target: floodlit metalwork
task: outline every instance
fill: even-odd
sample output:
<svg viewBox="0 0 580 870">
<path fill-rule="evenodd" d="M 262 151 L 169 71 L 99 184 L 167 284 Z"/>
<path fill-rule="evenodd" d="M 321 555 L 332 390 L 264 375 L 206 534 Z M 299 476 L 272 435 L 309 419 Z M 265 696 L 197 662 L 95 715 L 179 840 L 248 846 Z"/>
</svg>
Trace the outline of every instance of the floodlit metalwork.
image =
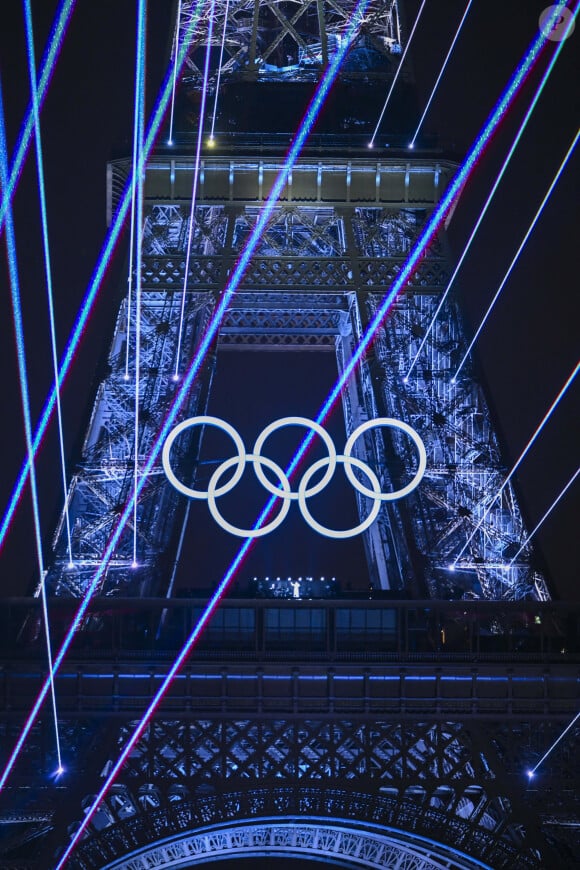
<svg viewBox="0 0 580 870">
<path fill-rule="evenodd" d="M 450 278 L 449 260 L 442 234 L 430 246 L 341 397 L 347 434 L 372 417 L 390 417 L 409 422 L 427 449 L 427 472 L 419 488 L 403 503 L 385 505 L 365 536 L 369 589 L 356 601 L 336 584 L 283 578 L 275 589 L 256 578 L 247 598 L 222 602 L 193 655 L 179 673 L 93 816 L 92 805 L 206 604 L 200 599 L 167 599 L 186 505 L 156 465 L 136 507 L 137 528 L 129 522 L 57 676 L 63 735 L 71 770 L 67 781 L 39 785 L 54 769 L 43 719 L 33 726 L 0 811 L 0 861 L 14 867 L 26 851 L 58 861 L 84 818 L 89 824 L 67 863 L 73 869 L 147 870 L 231 857 L 274 855 L 333 858 L 353 867 L 457 868 L 538 868 L 564 862 L 578 760 L 561 744 L 544 766 L 549 788 L 521 793 L 519 777 L 539 759 L 574 713 L 578 689 L 578 613 L 551 603 L 545 581 L 534 567 L 514 489 L 510 484 L 489 512 L 489 500 L 506 473 L 484 393 L 469 362 L 452 378 L 467 345 L 456 303 L 448 298 L 410 375 L 405 377 Z M 139 455 L 133 455 L 135 328 L 128 329 L 130 297 L 123 298 L 76 469 L 69 487 L 73 568 L 66 544 L 64 514 L 53 538 L 53 558 L 47 579 L 54 630 L 60 640 L 71 623 L 74 605 L 87 591 L 134 484 L 133 466 L 143 467 L 179 386 L 173 374 L 191 359 L 286 159 L 287 137 L 259 141 L 230 131 L 230 139 L 201 155 L 193 215 L 191 197 L 195 161 L 188 147 L 151 155 L 144 174 L 141 281 Z M 205 414 L 219 354 L 245 350 L 296 353 L 326 350 L 342 373 L 454 174 L 455 166 L 437 155 L 413 157 L 400 153 L 371 160 L 352 140 L 329 137 L 303 152 L 291 171 L 182 412 L 182 418 Z M 221 84 L 315 82 L 337 50 L 355 5 L 349 0 L 286 2 L 217 1 L 208 88 Z M 38 602 L 12 602 L 0 618 L 3 699 L 2 741 L 11 746 L 41 679 Z M 342 79 L 392 79 L 406 32 L 396 0 L 370 0 L 349 47 Z M 405 439 L 373 432 L 360 439 L 358 454 L 392 490 L 413 471 L 417 460 Z M 193 25 L 182 92 L 200 89 L 208 21 L 193 19 L 194 2 L 183 0 L 174 51 L 188 26 Z M 108 211 L 111 218 L 131 169 L 129 160 L 117 160 L 108 169 Z M 195 433 L 174 457 L 185 479 L 194 480 L 200 440 Z M 179 341 L 179 319 L 185 286 L 184 329 Z M 135 530 L 139 565 L 132 565 Z"/>
<path fill-rule="evenodd" d="M 317 81 L 339 46 L 356 5 L 349 0 L 271 0 L 257 3 L 252 0 L 231 0 L 230 4 L 217 4 L 212 41 L 216 54 L 208 83 L 215 88 L 219 68 L 216 62 L 225 28 L 225 37 L 220 79 L 222 86 L 233 80 L 254 82 L 267 81 Z M 397 61 L 402 49 L 401 24 L 397 0 L 370 0 L 357 27 L 343 70 L 343 75 L 359 77 L 372 75 L 382 77 L 394 71 L 393 58 Z M 200 86 L 203 80 L 201 59 L 207 42 L 206 19 L 202 16 L 197 24 L 189 46 L 184 82 L 194 87 Z M 194 0 L 182 0 L 179 38 L 187 29 L 196 7 Z"/>
<path fill-rule="evenodd" d="M 403 503 L 383 508 L 366 536 L 370 578 L 376 588 L 411 591 L 420 596 L 502 599 L 549 597 L 544 580 L 530 564 L 530 549 L 525 547 L 515 562 L 510 561 L 527 536 L 512 486 L 507 486 L 456 563 L 455 557 L 488 508 L 488 501 L 506 475 L 484 395 L 467 365 L 455 383 L 451 378 L 466 345 L 456 303 L 449 299 L 428 336 L 420 361 L 407 380 L 406 374 L 450 275 L 442 238 L 432 246 L 377 336 L 373 351 L 342 397 L 348 434 L 363 420 L 383 415 L 406 420 L 425 442 L 429 465 L 422 485 Z M 299 160 L 220 328 L 218 348 L 274 348 L 285 351 L 328 348 L 336 354 L 338 371 L 345 365 L 449 178 L 453 168 L 444 162 L 349 159 Z M 189 213 L 186 198 L 191 187 L 192 159 L 153 159 L 147 169 L 143 245 L 143 459 L 175 390 L 170 376 L 175 359 L 178 312 L 183 283 Z M 69 492 L 75 569 L 69 569 L 60 527 L 57 539 L 58 558 L 49 579 L 56 592 L 78 595 L 99 558 L 127 490 L 131 448 L 126 435 L 131 426 L 131 385 L 122 379 L 126 304 L 120 312 L 109 360 L 109 374 L 99 389 L 81 463 Z M 202 163 L 189 263 L 186 337 L 182 353 L 187 357 L 211 312 L 216 298 L 255 223 L 260 203 L 265 199 L 281 162 L 207 157 Z M 171 538 L 179 507 L 160 473 L 156 473 L 140 505 L 142 570 L 131 570 L 128 545 L 122 543 L 102 585 L 103 591 L 139 588 L 153 595 L 165 591 L 154 566 Z M 402 467 L 401 475 L 413 473 L 414 454 L 404 440 L 394 437 L 389 445 L 371 435 L 360 448 L 388 480 L 391 450 Z M 122 160 L 110 172 L 110 201 L 128 167 Z M 184 414 L 191 417 L 200 406 L 194 397 Z"/>
</svg>

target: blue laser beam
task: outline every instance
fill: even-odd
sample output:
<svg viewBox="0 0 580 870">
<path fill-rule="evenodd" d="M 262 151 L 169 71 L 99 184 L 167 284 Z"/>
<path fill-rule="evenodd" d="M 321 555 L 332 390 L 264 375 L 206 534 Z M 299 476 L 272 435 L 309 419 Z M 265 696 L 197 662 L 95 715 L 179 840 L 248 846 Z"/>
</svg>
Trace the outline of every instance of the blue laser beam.
<svg viewBox="0 0 580 870">
<path fill-rule="evenodd" d="M 442 295 L 405 376 L 403 382 L 407 382 L 427 341 L 437 319 L 448 297 L 457 275 L 465 259 L 502 180 L 525 130 L 552 72 L 564 43 L 560 42 L 542 76 L 531 103 L 520 125 L 510 148 L 472 231 L 452 274 L 446 289 Z M 459 189 L 456 196 L 459 196 Z"/>
<path fill-rule="evenodd" d="M 291 145 L 283 168 L 276 179 L 255 225 L 224 292 L 222 301 L 216 310 L 153 447 L 139 486 L 144 485 L 146 478 L 156 459 L 211 343 L 214 339 L 228 304 L 239 283 L 261 237 L 263 230 L 287 180 L 289 174 L 317 117 L 345 56 L 368 0 L 359 0 L 345 33 L 339 49 L 333 57 L 309 105 L 300 128 Z M 156 706 L 187 654 L 185 647 L 167 675 L 146 714 L 147 718 L 135 731 L 118 761 L 113 768 L 59 861 L 56 870 L 63 867 L 89 823 L 99 804 L 114 780 Z M 80 611 L 87 606 L 90 599 L 86 595 L 55 661 L 56 668 L 64 656 L 63 647 L 72 639 Z M 130 510 L 131 498 L 120 519 L 112 540 L 119 537 Z M 102 559 L 105 566 L 113 550 L 109 545 L 110 554 Z M 90 586 L 96 585 L 94 578 Z"/>
<path fill-rule="evenodd" d="M 193 237 L 193 230 L 195 222 L 195 208 L 196 204 L 201 152 L 208 85 L 209 69 L 215 12 L 215 0 L 211 0 L 208 27 L 207 41 L 204 64 L 203 80 L 195 158 L 193 172 L 192 191 L 184 276 L 184 281 L 182 293 L 175 364 L 174 380 L 178 380 L 185 311 L 189 267 Z"/>
<path fill-rule="evenodd" d="M 512 566 L 522 552 L 527 546 L 531 540 L 571 487 L 580 473 L 580 466 L 542 516 L 531 532 L 528 534 L 518 550 L 509 562 L 508 568 Z"/>
<path fill-rule="evenodd" d="M 496 292 L 480 322 L 478 327 L 468 346 L 462 359 L 453 377 L 452 382 L 456 380 L 480 334 L 515 266 L 549 199 L 569 160 L 572 155 L 580 137 L 580 129 L 579 129 L 563 160 L 523 238 Z"/>
<path fill-rule="evenodd" d="M 412 139 L 409 145 L 410 148 L 414 148 L 417 136 L 433 100 L 454 48 L 470 8 L 474 0 L 468 0 L 466 8 L 446 56 L 427 103 L 416 129 Z"/>
<path fill-rule="evenodd" d="M 68 373 L 92 311 L 108 265 L 120 235 L 129 207 L 136 169 L 133 165 L 131 175 L 127 182 L 114 218 L 102 248 L 91 280 L 67 343 L 60 365 L 58 383 L 60 388 Z M 163 83 L 160 95 L 156 103 L 146 139 L 143 161 L 147 160 L 161 126 L 171 92 L 171 65 Z M 30 462 L 25 458 L 0 524 L 0 550 L 4 542 L 30 472 Z M 44 405 L 33 439 L 33 451 L 35 456 L 40 446 L 55 407 L 56 384 L 51 390 Z M 180 52 L 179 69 L 183 66 L 186 58 L 190 39 L 204 4 L 206 0 L 199 0 L 188 26 Z"/>
<path fill-rule="evenodd" d="M 53 371 L 56 385 L 58 383 L 58 361 L 51 262 L 49 241 L 43 153 L 40 123 L 33 27 L 31 5 L 30 0 L 24 0 L 26 42 L 33 114 L 41 223 L 50 334 Z M 57 385 L 55 395 L 59 440 L 59 445 L 64 504 L 64 510 L 69 564 L 72 564 L 71 530 L 67 494 L 67 481 L 62 412 L 60 390 Z"/>
<path fill-rule="evenodd" d="M 173 134 L 174 116 L 175 98 L 177 79 L 177 74 L 179 47 L 179 32 L 181 16 L 181 0 L 178 0 L 178 4 L 176 17 L 175 36 L 174 61 L 173 68 L 171 98 L 170 123 L 168 145 L 173 145 Z"/>
<path fill-rule="evenodd" d="M 573 719 L 559 736 L 551 745 L 534 767 L 527 771 L 527 775 L 530 780 L 534 777 L 537 770 L 576 723 L 580 717 L 580 713 L 579 711 Z"/>
<path fill-rule="evenodd" d="M 374 147 L 374 142 L 378 131 L 400 74 L 402 70 L 405 59 L 424 8 L 427 0 L 422 0 L 419 10 L 411 31 L 391 85 L 369 144 L 369 147 Z"/>
<path fill-rule="evenodd" d="M 360 17 L 369 0 L 359 0 L 338 52 L 333 57 L 309 105 L 300 129 L 296 135 L 290 148 L 283 168 L 279 174 L 262 208 L 257 222 L 237 262 L 226 288 L 202 339 L 199 347 L 182 382 L 142 472 L 138 485 L 138 491 L 130 497 L 106 546 L 101 563 L 90 583 L 84 597 L 54 660 L 54 673 L 60 667 L 72 640 L 83 619 L 91 599 L 103 575 L 132 511 L 134 497 L 139 495 L 145 484 L 180 409 L 214 339 L 228 305 L 261 238 L 263 230 L 287 180 L 288 176 L 317 117 L 349 47 Z M 4 786 L 34 722 L 46 695 L 48 682 L 44 682 L 0 779 L 0 792 Z M 125 197 L 128 204 L 128 192 Z"/>
<path fill-rule="evenodd" d="M 226 3 L 224 17 L 224 24 L 220 49 L 219 61 L 214 103 L 209 140 L 210 145 L 214 143 L 214 137 L 216 117 L 221 76 L 224 50 L 227 26 L 227 22 L 230 0 L 226 0 Z"/>
<path fill-rule="evenodd" d="M 144 202 L 143 154 L 144 144 L 145 109 L 145 65 L 146 19 L 147 9 L 146 0 L 139 0 L 137 11 L 137 41 L 135 83 L 135 116 L 134 147 L 135 163 L 140 169 L 136 177 L 136 208 L 139 231 L 138 235 L 136 271 L 135 328 L 135 391 L 134 414 L 134 455 L 133 482 L 134 488 L 133 533 L 133 568 L 137 567 L 137 514 L 138 504 L 137 491 L 139 475 L 139 420 L 141 329 L 142 271 L 142 237 Z"/>
<path fill-rule="evenodd" d="M 40 517 L 35 467 L 33 462 L 32 439 L 32 428 L 24 336 L 15 238 L 12 211 L 9 204 L 5 216 L 6 245 L 14 329 L 16 341 L 21 400 L 27 451 L 31 465 L 30 484 L 37 559 L 49 671 L 48 683 L 50 687 L 51 694 L 58 768 L 62 769 L 62 762 L 55 689 L 48 609 L 45 586 L 45 573 L 42 546 Z M 9 180 L 4 108 L 0 82 L 0 186 L 4 191 Z"/>
<path fill-rule="evenodd" d="M 141 16 L 145 13 L 140 2 L 138 8 L 138 15 L 136 49 L 135 82 L 133 145 L 133 167 L 139 166 L 142 159 L 142 140 L 144 124 L 144 100 L 145 78 L 144 73 L 145 55 L 145 32 L 141 25 Z M 141 182 L 141 174 L 133 172 L 131 195 L 129 254 L 127 306 L 127 321 L 125 367 L 124 379 L 129 381 L 129 369 L 131 318 L 135 238 L 135 217 L 137 190 Z"/>
<path fill-rule="evenodd" d="M 381 307 L 382 317 L 374 318 L 357 349 L 319 413 L 316 421 L 324 420 L 354 368 L 359 362 L 398 292 L 414 270 L 417 260 L 433 237 L 451 205 L 459 187 L 463 184 L 473 169 L 480 151 L 516 95 L 545 40 L 539 37 L 534 42 L 510 82 L 505 94 L 480 135 L 434 215 L 406 262 L 407 272 L 405 279 L 394 289 L 390 291 Z M 221 599 L 236 572 L 253 540 L 247 538 L 205 608 L 189 637 L 107 778 L 85 815 L 84 819 L 60 860 L 56 870 L 61 870 L 85 830 L 162 699 L 177 672 L 187 657 Z M 151 455 L 157 450 L 174 420 L 178 402 L 176 398 Z M 251 254 L 246 249 L 239 258 L 234 274 L 240 279 Z M 283 179 L 279 176 L 272 191 L 278 197 L 283 185 Z M 262 523 L 269 509 L 266 505 L 255 527 Z M 195 364 L 195 359 L 185 379 L 190 377 Z M 276 499 L 272 497 L 268 505 L 273 505 Z M 294 144 L 289 151 L 289 158 L 294 150 Z M 295 456 L 293 464 L 299 461 Z"/>
<path fill-rule="evenodd" d="M 42 106 L 50 81 L 68 26 L 75 4 L 77 0 L 62 0 L 56 15 L 44 55 L 41 64 L 40 76 L 37 89 L 39 109 Z M 34 110 L 32 102 L 28 107 L 18 138 L 15 152 L 6 186 L 3 191 L 0 203 L 0 232 L 3 227 L 7 210 L 10 206 L 20 177 L 24 161 L 28 152 L 34 124 Z"/>
<path fill-rule="evenodd" d="M 504 491 L 525 457 L 539 436 L 550 419 L 573 382 L 580 369 L 580 362 L 575 367 L 542 419 L 530 437 L 511 470 L 498 490 L 489 502 L 481 517 L 468 537 L 452 564 L 454 569 L 457 565 L 459 560 L 487 517 L 493 506 Z"/>
</svg>

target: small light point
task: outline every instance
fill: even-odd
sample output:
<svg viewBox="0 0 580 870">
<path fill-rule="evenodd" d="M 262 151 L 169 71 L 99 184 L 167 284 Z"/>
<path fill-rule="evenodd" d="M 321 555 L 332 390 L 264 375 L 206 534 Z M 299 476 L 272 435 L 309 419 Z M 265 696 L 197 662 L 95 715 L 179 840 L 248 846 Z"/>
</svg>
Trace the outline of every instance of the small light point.
<svg viewBox="0 0 580 870">
<path fill-rule="evenodd" d="M 406 375 L 403 379 L 403 383 L 407 384 L 409 379 L 408 378 Z"/>
<path fill-rule="evenodd" d="M 456 384 L 456 379 L 457 378 L 453 377 L 451 379 L 451 384 Z"/>
<path fill-rule="evenodd" d="M 371 140 L 368 144 L 367 147 L 371 149 L 374 147 L 374 141 Z"/>
<path fill-rule="evenodd" d="M 449 563 L 448 569 L 449 571 L 454 572 L 455 570 L 455 564 L 451 563 L 450 565 Z"/>
<path fill-rule="evenodd" d="M 176 372 L 172 377 L 172 379 L 174 382 L 178 382 L 179 380 L 179 376 Z"/>
<path fill-rule="evenodd" d="M 210 136 L 207 142 L 208 147 L 210 148 L 214 148 L 216 143 L 214 137 Z"/>
<path fill-rule="evenodd" d="M 174 144 L 173 139 L 169 139 L 167 142 L 168 147 L 169 146 L 172 146 Z"/>
<path fill-rule="evenodd" d="M 68 565 L 68 569 L 72 569 L 76 566 L 74 566 L 74 562 L 70 561 L 69 561 Z"/>
<path fill-rule="evenodd" d="M 526 771 L 526 774 L 529 780 L 533 779 L 535 775 L 534 771 L 530 769 Z"/>
<path fill-rule="evenodd" d="M 133 569 L 137 569 L 139 567 L 139 563 L 135 560 L 133 560 L 131 564 L 131 568 Z"/>
<path fill-rule="evenodd" d="M 65 772 L 65 768 L 61 765 L 59 765 L 55 773 L 55 777 L 58 778 L 64 774 Z"/>
<path fill-rule="evenodd" d="M 413 142 L 409 143 L 408 148 L 411 149 L 411 150 L 415 148 L 415 144 L 416 143 Z"/>
<path fill-rule="evenodd" d="M 123 380 L 125 381 L 129 381 L 129 377 L 128 373 L 125 373 L 123 376 Z"/>
</svg>

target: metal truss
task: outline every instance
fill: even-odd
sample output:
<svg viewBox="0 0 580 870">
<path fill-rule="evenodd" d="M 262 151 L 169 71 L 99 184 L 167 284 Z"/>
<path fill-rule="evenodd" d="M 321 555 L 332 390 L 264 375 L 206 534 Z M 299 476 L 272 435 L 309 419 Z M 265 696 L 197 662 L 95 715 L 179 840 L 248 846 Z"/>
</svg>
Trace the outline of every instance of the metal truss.
<svg viewBox="0 0 580 870">
<path fill-rule="evenodd" d="M 217 49 L 221 44 L 225 28 L 224 54 L 221 69 L 221 82 L 237 81 L 317 81 L 340 46 L 342 36 L 350 21 L 356 4 L 349 0 L 240 0 L 230 0 L 226 15 L 226 0 L 220 0 L 216 4 L 212 43 Z M 385 76 L 393 73 L 392 58 L 401 54 L 401 25 L 397 0 L 371 0 L 359 22 L 352 44 L 342 69 L 342 75 L 352 77 Z M 196 14 L 196 2 L 185 0 L 181 5 L 181 19 L 179 23 L 179 40 L 174 40 L 174 52 L 191 26 L 194 34 L 189 42 L 184 81 L 194 87 L 201 87 L 204 50 L 207 44 L 206 18 Z M 216 56 L 211 66 L 209 88 L 215 88 L 219 70 Z"/>
<path fill-rule="evenodd" d="M 302 818 L 289 818 L 270 822 L 253 822 L 231 826 L 226 830 L 214 828 L 197 833 L 174 838 L 169 842 L 154 845 L 139 851 L 139 855 L 116 861 L 108 866 L 113 870 L 140 870 L 179 866 L 182 860 L 190 866 L 210 860 L 235 857 L 280 856 L 302 857 L 306 860 L 338 860 L 345 867 L 391 868 L 396 867 L 402 870 L 441 870 L 452 867 L 456 870 L 470 870 L 481 865 L 460 854 L 458 850 L 450 850 L 444 856 L 440 846 L 398 831 L 385 834 L 380 829 L 363 831 L 351 827 L 346 819 L 334 823 L 322 818 L 319 823 L 304 824 Z"/>
<path fill-rule="evenodd" d="M 163 847 L 184 837 L 202 837 L 216 826 L 225 831 L 235 830 L 240 821 L 279 823 L 292 816 L 298 826 L 318 819 L 330 838 L 327 854 L 332 854 L 332 825 L 353 825 L 369 834 L 369 822 L 377 836 L 388 837 L 392 828 L 429 838 L 434 867 L 443 866 L 452 854 L 459 868 L 473 866 L 467 855 L 495 869 L 546 867 L 555 856 L 533 827 L 538 822 L 509 785 L 501 770 L 501 759 L 485 729 L 453 723 L 361 721 L 336 717 L 330 722 L 302 717 L 292 720 L 285 718 L 239 719 L 157 720 L 151 723 L 115 786 L 103 801 L 84 840 L 73 857 L 72 868 L 141 867 L 141 851 Z M 125 743 L 131 729 L 129 724 L 118 731 L 119 748 Z"/>
<path fill-rule="evenodd" d="M 451 300 L 441 312 L 408 383 L 403 380 L 448 280 L 449 268 L 443 241 L 435 240 L 378 334 L 372 351 L 344 391 L 343 406 L 348 434 L 364 420 L 385 415 L 408 421 L 419 432 L 427 447 L 428 469 L 422 485 L 406 500 L 385 506 L 365 537 L 369 577 L 375 588 L 405 590 L 419 597 L 549 598 L 545 582 L 531 566 L 529 547 L 510 568 L 505 567 L 526 536 L 513 487 L 507 486 L 451 573 L 449 566 L 490 505 L 506 474 L 486 401 L 473 371 L 467 366 L 456 384 L 450 377 L 466 343 L 457 306 Z M 329 159 L 312 162 L 304 159 L 295 168 L 221 325 L 217 347 L 296 351 L 328 349 L 336 354 L 338 371 L 346 366 L 368 323 L 400 269 L 452 169 L 444 163 Z M 154 159 L 147 171 L 143 239 L 140 462 L 144 462 L 175 391 L 174 370 L 183 287 L 187 285 L 182 355 L 189 358 L 253 226 L 281 161 L 206 159 L 200 171 L 199 198 L 193 219 L 187 281 L 184 275 L 191 213 L 182 195 L 191 183 L 192 161 Z M 55 559 L 48 586 L 58 594 L 80 596 L 100 559 L 121 508 L 132 490 L 134 370 L 124 380 L 128 316 L 126 298 L 119 312 L 105 377 L 99 386 L 82 453 L 68 495 L 73 531 L 73 568 L 68 568 L 61 523 L 55 535 Z M 140 501 L 137 526 L 140 569 L 131 569 L 132 527 L 128 524 L 100 590 L 159 594 L 163 587 L 158 568 L 176 533 L 180 499 L 156 467 Z M 356 445 L 360 457 L 371 462 L 387 488 L 412 475 L 415 458 L 405 438 L 386 438 L 379 429 Z M 206 401 L 212 364 L 193 389 L 184 417 Z M 121 162 L 109 172 L 110 202 L 114 200 L 115 178 L 127 170 Z M 134 328 L 129 333 L 129 361 L 134 361 Z M 365 499 L 359 496 L 359 512 L 366 513 Z"/>
</svg>

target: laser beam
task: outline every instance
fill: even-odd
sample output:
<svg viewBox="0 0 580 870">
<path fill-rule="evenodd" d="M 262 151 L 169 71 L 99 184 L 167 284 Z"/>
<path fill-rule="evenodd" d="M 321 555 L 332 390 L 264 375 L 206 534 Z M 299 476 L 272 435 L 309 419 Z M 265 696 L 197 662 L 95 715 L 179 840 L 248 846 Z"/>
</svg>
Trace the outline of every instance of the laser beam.
<svg viewBox="0 0 580 870">
<path fill-rule="evenodd" d="M 260 212 L 258 219 L 238 260 L 226 288 L 202 339 L 199 347 L 182 382 L 141 474 L 136 495 L 138 496 L 143 488 L 195 377 L 215 336 L 228 305 L 260 240 L 264 228 L 287 180 L 288 176 L 317 117 L 349 47 L 360 17 L 369 0 L 359 0 L 338 52 L 333 57 L 311 100 L 300 128 L 291 145 L 283 168 L 279 174 Z M 60 667 L 76 631 L 82 622 L 90 601 L 103 575 L 132 511 L 134 492 L 123 509 L 116 528 L 110 537 L 102 557 L 101 563 L 90 583 L 78 610 L 54 660 L 54 673 Z M 4 786 L 38 713 L 47 691 L 48 681 L 44 682 L 0 779 L 0 791 Z M 128 204 L 128 192 L 125 197 Z"/>
<path fill-rule="evenodd" d="M 45 586 L 45 573 L 42 546 L 40 517 L 37 486 L 32 446 L 32 428 L 24 336 L 15 238 L 11 205 L 9 204 L 5 215 L 6 245 L 14 329 L 16 342 L 21 401 L 24 425 L 26 445 L 31 467 L 30 482 L 37 561 L 39 572 L 43 615 L 49 671 L 48 684 L 50 686 L 58 766 L 58 770 L 62 770 L 62 762 L 56 700 L 48 610 Z M 4 191 L 8 182 L 8 164 L 4 109 L 1 84 L 0 82 L 0 186 Z"/>
<path fill-rule="evenodd" d="M 483 514 L 469 536 L 458 554 L 455 558 L 452 564 L 453 569 L 457 566 L 459 560 L 488 515 L 491 509 L 503 492 L 527 454 L 541 433 L 564 396 L 572 384 L 580 368 L 580 363 L 578 363 L 572 372 L 529 439 L 513 467 L 496 493 L 489 502 Z"/>
<path fill-rule="evenodd" d="M 67 494 L 67 480 L 60 390 L 58 386 L 58 362 L 51 262 L 48 229 L 47 207 L 44 174 L 44 164 L 40 123 L 34 38 L 31 5 L 30 0 L 24 0 L 26 42 L 33 114 L 38 184 L 40 207 L 42 236 L 51 347 L 52 364 L 56 387 L 55 394 L 58 428 L 62 487 L 63 485 L 64 510 L 69 564 L 72 565 L 72 553 L 70 521 Z"/>
<path fill-rule="evenodd" d="M 127 183 L 98 259 L 93 275 L 67 343 L 59 369 L 59 386 L 61 386 L 68 373 L 92 311 L 108 265 L 120 235 L 128 211 L 136 169 L 133 165 L 131 176 Z M 167 107 L 171 91 L 171 66 L 170 66 L 155 107 L 147 135 L 143 157 L 144 164 L 152 149 Z M 30 472 L 29 460 L 25 458 L 0 524 L 0 550 L 4 542 Z M 44 406 L 33 439 L 33 451 L 35 456 L 41 444 L 55 406 L 56 386 L 52 387 Z M 181 49 L 179 67 L 183 66 L 186 58 L 189 42 L 204 4 L 206 0 L 199 0 L 188 26 Z"/>
<path fill-rule="evenodd" d="M 527 775 L 530 780 L 534 777 L 537 770 L 576 723 L 580 717 L 580 713 L 579 711 L 573 719 L 559 736 L 552 744 L 535 766 L 531 769 L 527 771 Z"/>
<path fill-rule="evenodd" d="M 417 261 L 435 234 L 450 207 L 457 192 L 473 170 L 480 152 L 519 90 L 545 40 L 543 36 L 537 38 L 515 72 L 502 99 L 492 114 L 442 201 L 415 246 L 402 269 L 406 274 L 404 279 L 388 293 L 379 312 L 374 317 L 356 351 L 320 411 L 317 420 L 324 420 L 353 370 L 360 361 L 400 289 L 413 272 Z M 99 805 L 105 796 L 164 696 L 174 677 L 187 657 L 221 599 L 254 539 L 246 539 L 205 608 L 189 637 L 108 776 L 62 856 L 56 870 L 61 870 L 92 819 Z M 181 404 L 177 397 L 152 452 L 152 457 L 159 452 L 159 447 L 175 417 L 176 408 Z M 234 274 L 241 276 L 251 253 L 244 251 L 238 261 Z M 271 192 L 278 198 L 284 182 L 280 174 Z M 182 392 L 185 384 L 196 364 L 195 359 L 181 388 Z M 344 52 L 344 45 L 333 60 L 331 67 Z M 289 159 L 295 150 L 294 143 L 289 152 Z M 267 507 L 262 513 L 258 524 L 265 515 Z M 274 504 L 275 497 L 271 498 L 269 504 Z M 250 238 L 255 237 L 255 228 Z M 269 196 L 267 203 L 273 202 Z"/>
<path fill-rule="evenodd" d="M 372 148 L 379 128 L 398 79 L 399 75 L 402 70 L 405 59 L 417 26 L 426 3 L 426 0 L 422 0 L 422 2 L 405 47 L 392 83 L 388 93 L 372 136 L 368 146 Z"/>
<path fill-rule="evenodd" d="M 558 170 L 534 217 L 505 274 L 476 331 L 468 346 L 462 359 L 452 379 L 453 383 L 456 380 L 468 357 L 500 295 L 512 272 L 538 220 L 569 160 L 577 144 L 580 137 L 580 129 L 579 129 Z"/>
<path fill-rule="evenodd" d="M 224 24 L 220 49 L 219 61 L 214 103 L 209 140 L 212 145 L 214 141 L 215 126 L 221 75 L 223 58 L 227 26 L 227 20 L 230 0 L 226 0 L 224 19 Z"/>
<path fill-rule="evenodd" d="M 39 109 L 42 106 L 50 81 L 68 26 L 75 4 L 77 0 L 62 0 L 54 21 L 49 39 L 41 65 L 40 76 L 37 89 Z M 3 191 L 0 203 L 0 233 L 4 224 L 6 212 L 10 205 L 21 174 L 23 164 L 27 154 L 34 125 L 34 110 L 32 102 L 28 107 L 18 138 L 16 149 L 6 186 Z"/>
<path fill-rule="evenodd" d="M 529 543 L 544 522 L 550 515 L 572 485 L 580 473 L 580 466 L 545 512 L 531 532 L 527 536 L 522 544 L 516 553 L 509 562 L 508 568 L 512 566 L 519 556 Z"/>
<path fill-rule="evenodd" d="M 175 98 L 177 78 L 177 72 L 179 48 L 179 29 L 181 17 L 181 0 L 178 0 L 178 5 L 177 9 L 175 33 L 175 38 L 174 59 L 172 81 L 170 120 L 170 124 L 168 145 L 173 145 L 173 134 L 174 114 Z"/>
<path fill-rule="evenodd" d="M 493 186 L 479 215 L 475 225 L 456 265 L 446 288 L 437 306 L 403 381 L 407 382 L 431 332 L 442 308 L 450 292 L 456 277 L 470 249 L 475 237 L 509 165 L 539 99 L 550 76 L 564 43 L 560 42 L 545 70 L 529 107 L 521 123 L 508 153 L 497 176 Z"/>
<path fill-rule="evenodd" d="M 142 253 L 144 174 L 143 152 L 144 146 L 145 77 L 146 0 L 139 0 L 137 11 L 137 42 L 135 84 L 135 120 L 134 143 L 135 164 L 139 169 L 136 179 L 136 209 L 139 230 L 138 234 L 136 274 L 135 335 L 135 391 L 134 414 L 134 453 L 133 484 L 134 488 L 133 525 L 133 568 L 138 567 L 137 542 L 137 514 L 138 502 L 137 491 L 139 475 L 139 422 L 140 376 L 141 328 L 142 272 Z"/>
<path fill-rule="evenodd" d="M 461 20 L 446 56 L 427 103 L 416 129 L 408 148 L 414 148 L 417 136 L 429 109 L 443 75 L 448 63 L 454 47 L 461 31 L 465 20 L 472 4 L 474 0 L 469 0 Z"/>
<path fill-rule="evenodd" d="M 189 267 L 193 237 L 193 230 L 195 219 L 195 211 L 204 123 L 209 73 L 209 68 L 215 11 L 215 0 L 211 0 L 207 41 L 204 65 L 203 79 L 195 158 L 193 172 L 191 206 L 189 222 L 183 287 L 181 303 L 177 345 L 175 362 L 174 381 L 179 379 L 179 365 L 181 350 L 184 320 Z"/>
</svg>

